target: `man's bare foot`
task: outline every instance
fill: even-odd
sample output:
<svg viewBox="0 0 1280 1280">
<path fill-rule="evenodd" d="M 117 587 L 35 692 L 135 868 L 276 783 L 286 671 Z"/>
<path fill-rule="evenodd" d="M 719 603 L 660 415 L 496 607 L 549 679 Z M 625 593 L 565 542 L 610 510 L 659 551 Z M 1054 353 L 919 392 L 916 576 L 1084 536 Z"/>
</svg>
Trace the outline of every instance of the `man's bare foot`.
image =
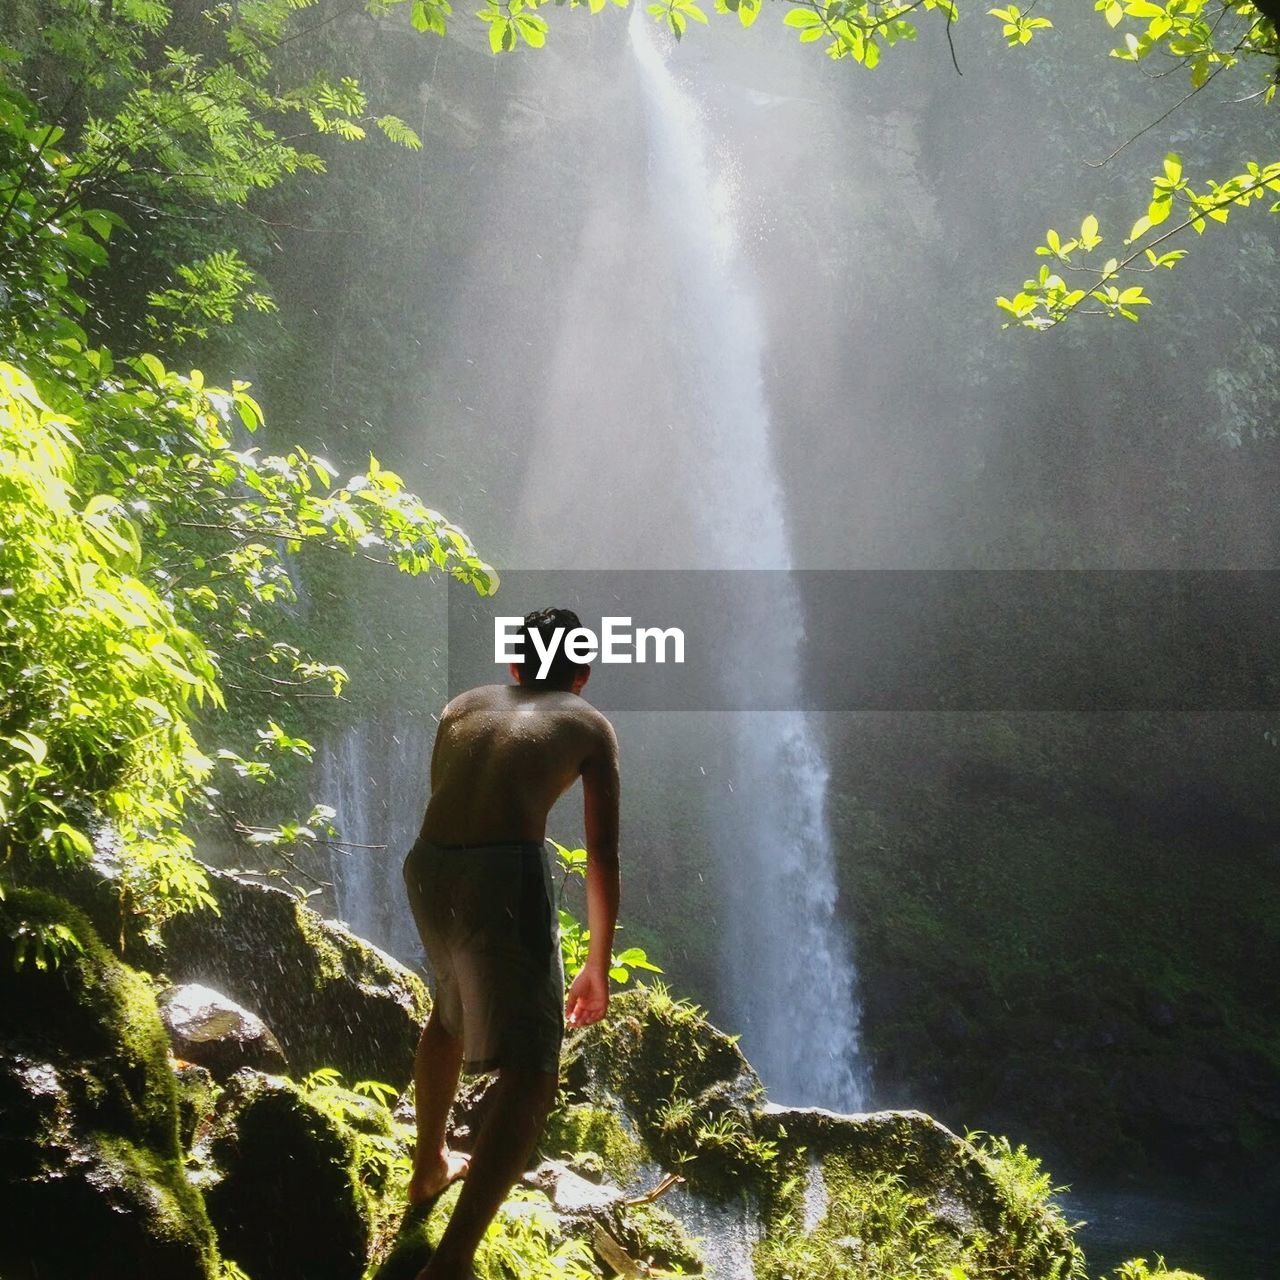
<svg viewBox="0 0 1280 1280">
<path fill-rule="evenodd" d="M 469 1167 L 469 1157 L 446 1149 L 440 1152 L 433 1161 L 418 1166 L 409 1182 L 408 1198 L 411 1207 L 434 1199 L 455 1181 L 465 1176 Z"/>
</svg>

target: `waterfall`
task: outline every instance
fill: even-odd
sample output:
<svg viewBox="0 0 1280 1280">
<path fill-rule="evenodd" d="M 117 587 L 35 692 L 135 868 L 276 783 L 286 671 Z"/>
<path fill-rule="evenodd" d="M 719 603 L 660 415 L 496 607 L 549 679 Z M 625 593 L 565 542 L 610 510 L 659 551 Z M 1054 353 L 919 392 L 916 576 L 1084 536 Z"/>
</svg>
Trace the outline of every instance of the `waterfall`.
<svg viewBox="0 0 1280 1280">
<path fill-rule="evenodd" d="M 709 567 L 775 570 L 765 628 L 725 637 L 725 680 L 764 665 L 799 688 L 798 646 L 804 634 L 798 596 L 785 571 L 794 567 L 762 376 L 765 335 L 748 266 L 739 247 L 731 187 L 712 167 L 712 139 L 697 101 L 677 82 L 643 6 L 635 5 L 630 21 L 630 40 L 642 89 L 650 154 L 649 198 L 665 224 L 665 242 L 682 285 L 675 308 L 691 402 L 685 406 L 685 428 L 696 436 L 697 468 L 678 482 L 690 487 L 699 526 L 691 556 Z M 836 884 L 826 810 L 828 773 L 821 747 L 805 717 L 797 712 L 755 712 L 725 718 L 733 787 L 719 802 L 712 823 L 725 899 L 722 960 L 730 1015 L 744 1035 L 744 1047 L 775 1098 L 851 1111 L 863 1105 L 855 977 L 846 930 L 836 916 Z"/>
<path fill-rule="evenodd" d="M 401 874 L 402 862 L 418 833 L 426 803 L 433 726 L 406 712 L 393 712 L 383 716 L 369 715 L 322 745 L 318 753 L 318 797 L 337 809 L 338 843 L 333 847 L 330 865 L 335 910 L 339 919 L 354 932 L 407 963 L 418 963 L 422 949 L 406 904 Z"/>
</svg>

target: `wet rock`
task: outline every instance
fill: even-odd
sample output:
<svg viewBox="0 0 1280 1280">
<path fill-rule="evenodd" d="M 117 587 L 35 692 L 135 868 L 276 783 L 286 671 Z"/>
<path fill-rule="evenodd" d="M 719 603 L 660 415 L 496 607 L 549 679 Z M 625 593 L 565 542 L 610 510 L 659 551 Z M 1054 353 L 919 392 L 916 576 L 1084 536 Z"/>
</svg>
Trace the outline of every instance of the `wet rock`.
<svg viewBox="0 0 1280 1280">
<path fill-rule="evenodd" d="M 651 1271 L 659 1273 L 677 1271 L 695 1275 L 701 1273 L 704 1263 L 701 1250 L 677 1218 L 655 1203 L 623 1204 L 611 1214 L 609 1223 L 616 1238 L 630 1256 L 636 1259 Z"/>
<path fill-rule="evenodd" d="M 173 1063 L 179 1103 L 179 1138 L 182 1149 L 188 1151 L 201 1136 L 211 1120 L 218 1092 L 218 1088 L 210 1071 L 192 1062 L 178 1060 Z"/>
<path fill-rule="evenodd" d="M 572 1170 L 566 1162 L 548 1159 L 522 1178 L 524 1185 L 543 1192 L 557 1212 L 568 1217 L 578 1217 L 598 1214 L 619 1206 L 624 1198 L 619 1188 L 588 1181 Z"/>
<path fill-rule="evenodd" d="M 562 1158 L 571 1168 L 590 1181 L 603 1181 L 607 1175 L 620 1184 L 628 1184 L 637 1173 L 644 1151 L 631 1123 L 621 1108 L 613 1105 L 594 1105 L 588 1102 L 566 1100 L 554 1109 L 544 1129 L 539 1149 L 545 1156 Z"/>
<path fill-rule="evenodd" d="M 224 1079 L 244 1067 L 270 1072 L 281 1072 L 288 1068 L 284 1053 L 272 1032 L 256 1015 L 215 991 L 196 982 L 173 987 L 160 998 L 161 1015 L 169 1034 L 175 1057 L 205 1067 L 218 1079 Z"/>
<path fill-rule="evenodd" d="M 803 1146 L 816 1161 L 837 1154 L 852 1174 L 871 1174 L 890 1169 L 900 1174 L 914 1190 L 938 1199 L 971 1207 L 981 1201 L 996 1215 L 1003 1201 L 973 1147 L 926 1114 L 918 1111 L 883 1111 L 848 1116 L 819 1108 L 793 1108 L 767 1104 L 759 1113 L 760 1130 L 791 1148 Z"/>
<path fill-rule="evenodd" d="M 7 1280 L 138 1280 L 210 1280 L 216 1272 L 213 1236 L 200 1196 L 185 1178 L 178 1136 L 178 1100 L 163 1027 L 148 985 L 104 947 L 86 916 L 54 896 L 30 890 L 11 890 L 1 908 L 9 927 L 0 929 L 0 1194 L 5 1228 L 0 1233 L 0 1274 Z M 19 931 L 62 929 L 76 942 L 63 947 L 59 964 L 40 970 L 29 960 L 16 968 L 13 935 Z"/>
<path fill-rule="evenodd" d="M 491 1073 L 462 1081 L 448 1118 L 446 1129 L 447 1144 L 453 1149 L 468 1152 L 472 1150 L 480 1127 L 492 1102 L 497 1078 L 496 1074 Z"/>
<path fill-rule="evenodd" d="M 593 1151 L 581 1151 L 571 1155 L 565 1162 L 568 1168 L 574 1173 L 590 1182 L 601 1185 L 605 1180 L 607 1174 L 603 1156 Z"/>
<path fill-rule="evenodd" d="M 220 912 L 197 912 L 168 921 L 163 932 L 169 976 L 176 982 L 205 984 L 257 1013 L 273 1031 L 295 1073 L 306 1074 L 323 1067 L 336 1067 L 350 1082 L 372 1078 L 402 1089 L 410 1078 L 416 1043 L 430 1006 L 424 983 L 402 965 L 337 924 L 325 920 L 289 894 L 210 869 L 210 888 Z"/>
<path fill-rule="evenodd" d="M 46 857 L 31 859 L 19 853 L 6 867 L 6 874 L 18 884 L 53 895 L 71 904 L 86 915 L 105 946 L 131 966 L 149 973 L 158 973 L 164 957 L 158 939 L 145 917 L 130 909 L 130 901 L 118 855 L 120 839 L 113 827 L 95 817 L 91 821 L 94 853 L 88 861 L 75 860 L 54 862 Z"/>
<path fill-rule="evenodd" d="M 223 1251 L 256 1280 L 359 1280 L 364 1271 L 371 1233 L 370 1209 L 355 1170 L 356 1153 L 353 1138 L 346 1126 L 308 1100 L 298 1088 L 282 1078 L 242 1070 L 230 1082 L 221 1099 L 205 1155 L 215 1171 L 206 1186 L 205 1199 Z"/>
</svg>

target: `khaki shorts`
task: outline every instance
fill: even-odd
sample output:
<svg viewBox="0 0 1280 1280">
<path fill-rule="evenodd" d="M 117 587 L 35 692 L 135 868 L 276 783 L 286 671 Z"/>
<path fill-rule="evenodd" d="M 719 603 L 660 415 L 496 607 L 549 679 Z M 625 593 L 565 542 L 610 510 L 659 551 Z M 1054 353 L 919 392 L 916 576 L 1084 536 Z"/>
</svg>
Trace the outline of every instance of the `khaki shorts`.
<svg viewBox="0 0 1280 1280">
<path fill-rule="evenodd" d="M 503 1067 L 558 1073 L 563 1033 L 564 980 L 554 889 L 545 842 L 492 845 L 439 845 L 419 839 L 405 860 L 404 875 L 410 903 L 435 981 L 435 1011 L 445 1031 L 464 1042 L 464 1071 L 484 1072 Z"/>
</svg>

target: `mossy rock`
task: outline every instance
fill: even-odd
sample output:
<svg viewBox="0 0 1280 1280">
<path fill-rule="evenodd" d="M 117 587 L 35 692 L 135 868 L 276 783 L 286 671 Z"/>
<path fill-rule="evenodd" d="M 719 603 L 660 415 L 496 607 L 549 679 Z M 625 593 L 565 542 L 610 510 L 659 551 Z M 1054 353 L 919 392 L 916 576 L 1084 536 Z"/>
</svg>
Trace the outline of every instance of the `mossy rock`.
<svg viewBox="0 0 1280 1280">
<path fill-rule="evenodd" d="M 85 915 L 54 895 L 30 889 L 10 891 L 1 909 L 7 927 L 0 930 L 0 1193 L 6 1226 L 0 1234 L 0 1273 L 8 1280 L 54 1280 L 91 1275 L 97 1280 L 207 1280 L 217 1272 L 213 1236 L 201 1197 L 186 1179 L 179 1140 L 177 1090 L 168 1055 L 168 1043 L 148 982 L 107 951 Z M 20 967 L 15 965 L 15 941 L 56 930 L 71 940 L 59 948 L 60 960 L 40 970 L 30 954 Z"/>
<path fill-rule="evenodd" d="M 179 1134 L 181 1147 L 188 1152 L 211 1120 L 220 1090 L 212 1075 L 206 1068 L 190 1062 L 174 1062 L 174 1072 L 177 1089 L 179 1112 Z"/>
<path fill-rule="evenodd" d="M 495 1223 L 482 1243 L 476 1259 L 477 1276 L 504 1276 L 517 1280 L 533 1277 L 569 1276 L 584 1280 L 602 1275 L 592 1260 L 589 1246 L 577 1231 L 584 1225 L 558 1217 L 544 1193 L 519 1185 L 499 1210 Z M 413 1280 L 429 1260 L 448 1222 L 462 1188 L 455 1183 L 428 1212 L 420 1208 L 409 1210 L 404 1216 L 392 1245 L 372 1274 L 371 1280 Z"/>
<path fill-rule="evenodd" d="M 431 1257 L 457 1193 L 452 1191 L 444 1198 L 449 1202 L 437 1204 L 430 1214 L 420 1208 L 408 1210 L 402 1219 L 390 1249 L 374 1273 L 372 1280 L 414 1280 Z"/>
<path fill-rule="evenodd" d="M 350 1082 L 371 1078 L 403 1089 L 410 1077 L 417 1040 L 430 1008 L 425 985 L 409 970 L 341 926 L 325 920 L 290 894 L 210 869 L 208 879 L 219 910 L 196 912 L 168 921 L 163 930 L 167 973 L 176 982 L 200 982 L 224 993 L 262 1018 L 276 1035 L 295 1073 L 301 1076 L 323 1067 L 336 1067 Z"/>
<path fill-rule="evenodd" d="M 86 823 L 93 829 L 93 856 L 87 860 L 74 859 L 55 861 L 45 856 L 30 856 L 26 851 L 18 850 L 5 866 L 6 879 L 23 887 L 49 893 L 73 905 L 87 917 L 105 946 L 133 968 L 150 973 L 159 973 L 163 958 L 159 937 L 150 918 L 132 909 L 131 897 L 126 890 L 119 855 L 120 838 L 96 813 L 84 815 Z"/>
<path fill-rule="evenodd" d="M 567 1158 L 571 1164 L 580 1157 L 591 1156 L 599 1160 L 602 1173 L 606 1173 L 619 1183 L 626 1183 L 636 1172 L 643 1154 L 643 1146 L 628 1130 L 615 1108 L 587 1103 L 568 1103 L 555 1108 L 548 1120 L 539 1146 L 544 1156 Z"/>
<path fill-rule="evenodd" d="M 583 1090 L 598 1107 L 621 1103 L 650 1152 L 666 1167 L 680 1169 L 695 1187 L 711 1195 L 736 1195 L 762 1177 L 773 1153 L 756 1132 L 755 1113 L 764 1099 L 763 1086 L 733 1038 L 716 1029 L 696 1006 L 671 998 L 663 988 L 640 985 L 614 998 L 607 1020 L 573 1038 L 570 1047 L 569 1077 L 583 1079 Z"/>
<path fill-rule="evenodd" d="M 767 1107 L 757 1117 L 760 1133 L 773 1136 L 784 1153 L 764 1205 L 767 1238 L 756 1253 L 760 1280 L 862 1276 L 868 1268 L 892 1273 L 901 1249 L 914 1249 L 928 1257 L 938 1274 L 981 1258 L 983 1274 L 1008 1280 L 1059 1280 L 1083 1264 L 1068 1223 L 1054 1203 L 1037 1162 L 1021 1151 L 982 1150 L 919 1111 L 892 1111 L 844 1116 L 817 1108 Z M 826 1205 L 815 1231 L 803 1232 L 796 1225 L 805 1217 L 806 1191 Z"/>
<path fill-rule="evenodd" d="M 625 1205 L 615 1213 L 613 1224 L 617 1239 L 631 1256 L 658 1272 L 677 1270 L 691 1274 L 700 1274 L 704 1265 L 701 1252 L 678 1219 L 656 1204 Z"/>
<path fill-rule="evenodd" d="M 233 1078 L 222 1095 L 206 1153 L 216 1172 L 206 1189 L 206 1202 L 224 1254 L 237 1262 L 255 1280 L 359 1280 L 364 1271 L 371 1237 L 371 1209 L 357 1174 L 355 1140 L 347 1127 L 305 1096 L 301 1090 L 287 1080 L 244 1070 Z"/>
</svg>

